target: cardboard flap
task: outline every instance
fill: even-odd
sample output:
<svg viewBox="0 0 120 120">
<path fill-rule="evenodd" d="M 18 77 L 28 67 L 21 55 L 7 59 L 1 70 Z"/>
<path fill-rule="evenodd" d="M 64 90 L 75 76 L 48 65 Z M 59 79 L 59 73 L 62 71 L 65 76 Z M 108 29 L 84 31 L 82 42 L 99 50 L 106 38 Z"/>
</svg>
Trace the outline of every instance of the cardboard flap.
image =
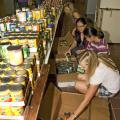
<svg viewBox="0 0 120 120">
<path fill-rule="evenodd" d="M 108 99 L 95 97 L 92 101 L 91 106 L 91 120 L 110 120 L 110 116 L 108 103 Z"/>
<path fill-rule="evenodd" d="M 69 74 L 58 74 L 57 77 L 57 82 L 64 82 L 71 81 L 75 81 L 77 78 L 78 73 L 71 73 Z"/>
<path fill-rule="evenodd" d="M 59 91 L 52 83 L 50 83 L 45 94 L 44 98 L 43 98 L 39 112 L 40 119 L 41 118 L 44 120 L 55 120 L 55 119 L 59 112 L 59 108 L 61 95 L 60 89 Z"/>
<path fill-rule="evenodd" d="M 66 92 L 62 92 L 61 99 L 62 99 L 62 103 L 61 108 L 59 114 L 59 116 L 63 116 L 64 112 L 74 112 L 78 107 L 84 98 L 84 95 L 83 94 L 73 93 Z M 88 106 L 83 112 L 78 119 L 79 120 L 79 119 L 82 120 L 89 120 L 90 116 L 89 112 L 90 108 Z"/>
<path fill-rule="evenodd" d="M 66 56 L 65 54 L 58 54 L 56 56 L 56 62 L 65 61 L 67 61 Z M 72 61 L 75 62 L 77 61 L 75 56 L 72 55 L 71 58 Z M 65 51 L 63 52 L 65 53 Z M 67 50 L 68 50 L 68 49 L 67 48 Z"/>
</svg>

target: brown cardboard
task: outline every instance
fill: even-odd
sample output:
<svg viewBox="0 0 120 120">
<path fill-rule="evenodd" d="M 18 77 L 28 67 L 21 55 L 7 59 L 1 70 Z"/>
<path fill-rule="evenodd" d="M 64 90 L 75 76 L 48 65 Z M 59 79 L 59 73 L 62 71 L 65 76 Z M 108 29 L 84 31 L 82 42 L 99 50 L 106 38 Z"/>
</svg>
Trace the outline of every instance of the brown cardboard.
<svg viewBox="0 0 120 120">
<path fill-rule="evenodd" d="M 56 74 L 56 67 L 55 60 L 53 59 L 49 59 L 50 68 L 49 73 L 50 74 Z"/>
<path fill-rule="evenodd" d="M 68 51 L 68 50 L 70 46 L 66 46 L 64 47 L 58 46 L 57 50 L 57 54 L 61 54 L 59 55 L 64 54 Z"/>
<path fill-rule="evenodd" d="M 63 37 L 59 38 L 58 42 L 58 46 L 57 50 L 58 54 L 65 54 L 68 50 L 72 44 L 74 40 L 74 39 L 71 33 L 69 31 L 65 37 Z M 66 45 L 65 46 L 61 46 L 61 44 L 60 44 L 64 39 L 66 41 Z"/>
<path fill-rule="evenodd" d="M 75 81 L 77 77 L 77 74 L 79 73 L 72 73 L 68 74 L 57 74 L 57 81 L 60 82 Z"/>
<path fill-rule="evenodd" d="M 44 120 L 55 120 L 56 116 L 57 117 L 59 110 L 59 106 L 61 103 L 61 93 L 57 88 L 53 86 L 53 84 L 49 86 L 45 95 L 42 101 L 39 113 L 40 118 L 42 118 Z"/>
<path fill-rule="evenodd" d="M 80 103 L 83 99 L 84 95 L 75 93 L 63 92 L 61 93 L 62 103 L 60 110 L 59 115 L 59 116 L 63 116 L 64 114 L 64 112 L 72 112 L 73 113 L 77 108 L 80 104 Z M 85 110 L 84 111 L 79 118 L 81 120 L 89 120 L 89 107 Z"/>
<path fill-rule="evenodd" d="M 67 41 L 68 42 L 68 46 L 72 44 L 74 40 L 74 39 L 71 33 L 69 32 L 68 32 L 65 37 L 60 38 L 59 42 L 60 41 L 64 40 L 63 39 Z"/>
<path fill-rule="evenodd" d="M 101 98 L 95 97 L 97 98 L 94 98 L 91 104 L 91 120 L 110 120 L 110 115 L 109 110 L 108 103 L 107 99 L 103 98 L 105 99 Z"/>
<path fill-rule="evenodd" d="M 64 112 L 74 112 L 75 109 L 79 106 L 81 101 L 83 100 L 84 96 L 85 95 L 75 93 L 63 92 L 59 91 L 53 84 L 50 84 L 44 97 L 42 101 L 42 103 L 40 109 L 39 116 L 44 120 L 57 120 L 55 119 L 59 116 L 63 116 Z M 108 105 L 108 101 L 107 99 L 103 99 L 95 97 L 91 103 L 86 109 L 80 116 L 78 119 L 79 120 L 110 120 L 109 113 Z"/>
<path fill-rule="evenodd" d="M 57 54 L 56 57 L 56 62 L 62 61 L 66 61 L 67 60 L 65 54 Z M 76 57 L 75 56 L 71 56 L 71 60 L 76 62 Z M 64 53 L 65 53 L 65 52 L 64 51 Z"/>
<path fill-rule="evenodd" d="M 57 77 L 57 83 L 58 87 L 63 88 L 73 86 L 75 85 L 75 82 L 77 77 L 77 73 L 71 73 L 69 74 L 58 74 Z"/>
</svg>

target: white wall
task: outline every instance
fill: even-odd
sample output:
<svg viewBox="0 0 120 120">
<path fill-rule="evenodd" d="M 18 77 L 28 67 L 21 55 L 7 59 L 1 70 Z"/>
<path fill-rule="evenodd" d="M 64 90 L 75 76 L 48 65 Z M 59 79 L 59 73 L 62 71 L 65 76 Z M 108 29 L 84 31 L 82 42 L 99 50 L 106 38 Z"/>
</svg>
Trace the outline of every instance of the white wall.
<svg viewBox="0 0 120 120">
<path fill-rule="evenodd" d="M 96 7 L 97 3 L 98 0 L 87 0 L 87 5 L 86 14 L 95 14 Z"/>
</svg>

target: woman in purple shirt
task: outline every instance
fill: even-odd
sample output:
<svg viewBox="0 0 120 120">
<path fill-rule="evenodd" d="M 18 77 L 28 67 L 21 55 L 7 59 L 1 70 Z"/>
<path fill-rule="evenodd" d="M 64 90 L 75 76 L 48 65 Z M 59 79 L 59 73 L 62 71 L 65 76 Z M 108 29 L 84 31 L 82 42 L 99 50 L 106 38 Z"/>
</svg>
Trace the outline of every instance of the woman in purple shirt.
<svg viewBox="0 0 120 120">
<path fill-rule="evenodd" d="M 101 31 L 97 31 L 95 28 L 91 27 L 87 27 L 89 28 L 85 28 L 85 31 L 84 29 L 83 33 L 87 41 L 89 41 L 88 45 L 87 45 L 86 49 L 96 51 L 94 52 L 100 53 L 109 54 L 108 44 L 107 43 L 105 39 L 104 38 L 104 33 Z"/>
</svg>

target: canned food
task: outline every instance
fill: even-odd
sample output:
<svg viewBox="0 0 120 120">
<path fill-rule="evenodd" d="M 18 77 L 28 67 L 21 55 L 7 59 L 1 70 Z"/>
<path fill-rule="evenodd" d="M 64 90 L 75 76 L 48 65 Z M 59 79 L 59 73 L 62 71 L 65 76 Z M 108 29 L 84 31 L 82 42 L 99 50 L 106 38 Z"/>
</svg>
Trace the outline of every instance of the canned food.
<svg viewBox="0 0 120 120">
<path fill-rule="evenodd" d="M 8 69 L 9 68 L 8 64 L 1 64 L 0 67 L 2 69 Z"/>
<path fill-rule="evenodd" d="M 25 30 L 28 31 L 32 31 L 32 25 L 31 24 L 28 24 L 25 26 Z"/>
<path fill-rule="evenodd" d="M 32 48 L 37 48 L 38 46 L 38 39 L 33 37 L 30 37 L 28 40 L 29 47 Z"/>
<path fill-rule="evenodd" d="M 29 57 L 30 54 L 29 47 L 28 45 L 23 45 L 23 47 L 22 47 L 24 59 L 28 57 Z"/>
<path fill-rule="evenodd" d="M 41 18 L 41 14 L 39 10 L 36 10 L 35 13 L 35 19 L 38 20 Z"/>
<path fill-rule="evenodd" d="M 24 89 L 23 85 L 11 85 L 10 87 L 10 91 L 11 97 L 13 102 L 19 102 L 24 101 Z"/>
<path fill-rule="evenodd" d="M 20 31 L 25 31 L 25 26 L 24 25 L 20 25 L 19 28 Z"/>
<path fill-rule="evenodd" d="M 16 73 L 17 76 L 23 76 L 27 77 L 27 71 L 24 69 L 20 70 L 17 70 Z"/>
<path fill-rule="evenodd" d="M 14 116 L 22 116 L 24 112 L 24 107 L 22 106 L 12 106 L 11 109 Z"/>
<path fill-rule="evenodd" d="M 10 44 L 9 42 L 4 42 L 6 43 L 0 43 L 0 57 L 1 55 L 2 59 L 6 59 L 4 60 L 8 61 L 8 54 L 7 47 L 11 45 Z"/>
<path fill-rule="evenodd" d="M 10 23 L 10 31 L 15 32 L 16 24 L 17 23 Z"/>
<path fill-rule="evenodd" d="M 52 38 L 52 28 L 46 28 L 46 31 L 47 29 L 50 33 L 50 38 Z"/>
<path fill-rule="evenodd" d="M 1 85 L 0 88 L 0 102 L 11 102 L 11 100 L 9 92 L 8 85 Z"/>
<path fill-rule="evenodd" d="M 14 37 L 15 38 L 9 38 L 10 41 L 12 45 L 18 45 L 18 39 Z"/>
<path fill-rule="evenodd" d="M 26 22 L 26 12 L 25 12 L 21 11 L 23 12 L 18 12 L 17 16 L 18 20 L 19 21 L 23 23 L 24 22 Z"/>
<path fill-rule="evenodd" d="M 32 28 L 33 26 L 33 31 L 38 31 L 39 32 L 40 31 L 40 27 L 39 24 L 33 24 Z"/>
<path fill-rule="evenodd" d="M 27 70 L 29 78 L 32 78 L 32 71 L 31 64 L 24 64 L 24 68 Z"/>
<path fill-rule="evenodd" d="M 23 59 L 22 50 L 20 45 L 15 45 L 17 46 L 10 46 L 7 48 L 8 52 L 8 58 L 9 56 L 8 60 L 9 58 L 9 63 L 12 65 L 16 65 L 14 66 L 19 65 L 23 63 Z"/>
<path fill-rule="evenodd" d="M 4 72 L 3 70 L 0 70 L 0 76 L 2 76 Z"/>
<path fill-rule="evenodd" d="M 4 23 L 0 23 L 0 29 L 3 33 L 4 32 L 6 31 L 6 27 L 5 27 Z"/>
<path fill-rule="evenodd" d="M 10 31 L 11 30 L 10 25 L 12 23 L 8 22 L 6 23 L 7 31 Z"/>
<path fill-rule="evenodd" d="M 0 106 L 0 115 L 6 115 L 6 107 L 4 106 Z"/>
<path fill-rule="evenodd" d="M 16 70 L 7 70 L 9 71 L 5 71 L 5 76 L 16 76 L 15 71 Z"/>
<path fill-rule="evenodd" d="M 32 12 L 31 11 L 27 11 L 26 14 L 26 18 L 28 21 L 32 20 Z"/>
<path fill-rule="evenodd" d="M 34 62 L 34 58 L 30 57 L 29 57 L 25 59 L 24 60 L 24 61 L 25 64 L 29 64 L 33 65 L 35 61 Z"/>
<path fill-rule="evenodd" d="M 9 39 L 7 38 L 3 38 L 1 39 L 0 37 L 0 42 L 3 43 L 9 42 Z"/>
<path fill-rule="evenodd" d="M 26 38 L 19 38 L 19 45 L 23 45 L 28 44 L 28 39 Z"/>
<path fill-rule="evenodd" d="M 17 77 L 14 79 L 14 83 L 12 84 L 18 84 L 19 85 L 20 84 L 24 86 L 26 86 L 26 77 L 24 76 L 19 76 L 21 77 Z"/>
<path fill-rule="evenodd" d="M 36 19 L 36 15 L 35 10 L 32 10 L 33 21 L 34 20 Z"/>
<path fill-rule="evenodd" d="M 5 85 L 13 83 L 12 82 L 10 77 L 3 77 L 1 80 L 1 85 Z"/>
<path fill-rule="evenodd" d="M 41 18 L 44 18 L 45 14 L 45 9 L 43 8 L 41 8 L 40 11 Z"/>
</svg>

